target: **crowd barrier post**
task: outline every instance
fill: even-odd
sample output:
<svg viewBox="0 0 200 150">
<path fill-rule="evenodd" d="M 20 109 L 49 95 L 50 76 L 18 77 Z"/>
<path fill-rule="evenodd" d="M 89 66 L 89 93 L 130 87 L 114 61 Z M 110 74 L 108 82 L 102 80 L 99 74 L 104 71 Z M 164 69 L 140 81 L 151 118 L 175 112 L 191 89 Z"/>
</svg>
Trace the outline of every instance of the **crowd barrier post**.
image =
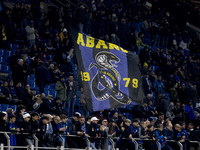
<svg viewBox="0 0 200 150">
<path fill-rule="evenodd" d="M 62 150 L 62 146 L 65 147 L 65 141 L 62 136 L 62 135 L 59 134 L 60 139 L 61 137 L 62 143 L 61 150 Z"/>
<path fill-rule="evenodd" d="M 5 149 L 4 148 L 4 146 L 2 142 L 1 144 L 1 150 Z"/>
<path fill-rule="evenodd" d="M 135 150 L 138 150 L 138 142 L 134 139 L 133 138 L 133 142 L 135 146 Z"/>
<path fill-rule="evenodd" d="M 31 145 L 31 150 L 34 150 L 34 145 Z"/>
<path fill-rule="evenodd" d="M 6 137 L 7 141 L 8 150 L 10 150 L 10 138 L 8 134 L 6 133 L 4 133 L 5 137 Z"/>
<path fill-rule="evenodd" d="M 35 150 L 38 150 L 38 139 L 34 133 L 33 136 L 33 137 L 35 141 Z"/>
<path fill-rule="evenodd" d="M 157 147 L 158 145 L 158 150 L 161 150 L 161 144 L 157 141 L 156 140 Z"/>
<path fill-rule="evenodd" d="M 180 150 L 183 150 L 183 146 L 180 141 L 177 141 L 178 146 L 179 144 Z"/>
<path fill-rule="evenodd" d="M 115 150 L 115 144 L 112 138 L 110 137 L 108 138 L 111 143 L 112 147 L 112 150 Z"/>
<path fill-rule="evenodd" d="M 90 140 L 86 137 L 85 139 L 87 143 L 87 148 L 90 150 Z"/>
</svg>

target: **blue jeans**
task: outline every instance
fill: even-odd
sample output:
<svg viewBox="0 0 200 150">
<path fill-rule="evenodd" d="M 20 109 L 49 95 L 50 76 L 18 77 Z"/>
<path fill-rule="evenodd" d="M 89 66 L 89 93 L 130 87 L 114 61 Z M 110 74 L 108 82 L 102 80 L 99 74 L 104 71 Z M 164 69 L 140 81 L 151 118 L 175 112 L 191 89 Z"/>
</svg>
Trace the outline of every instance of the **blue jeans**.
<svg viewBox="0 0 200 150">
<path fill-rule="evenodd" d="M 96 142 L 91 142 L 90 145 L 91 148 L 95 150 L 96 150 L 95 143 Z"/>
<path fill-rule="evenodd" d="M 74 112 L 75 100 L 77 99 L 73 98 L 73 97 L 72 93 L 68 93 L 67 102 L 67 113 L 68 117 L 72 117 Z"/>
</svg>

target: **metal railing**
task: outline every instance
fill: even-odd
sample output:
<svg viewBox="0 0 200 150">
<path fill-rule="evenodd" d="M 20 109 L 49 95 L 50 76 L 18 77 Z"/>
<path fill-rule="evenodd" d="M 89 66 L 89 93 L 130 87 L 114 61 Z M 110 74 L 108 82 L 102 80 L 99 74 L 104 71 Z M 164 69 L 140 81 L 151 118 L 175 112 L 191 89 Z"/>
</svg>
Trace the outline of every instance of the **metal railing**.
<svg viewBox="0 0 200 150">
<path fill-rule="evenodd" d="M 82 138 L 82 136 L 72 135 L 63 135 L 59 134 L 59 138 L 60 138 L 62 142 L 61 141 L 61 146 L 60 148 L 56 147 L 39 147 L 38 142 L 40 141 L 34 133 L 32 136 L 34 140 L 34 145 L 20 146 L 11 146 L 10 139 L 9 133 L 10 134 L 18 134 L 31 135 L 27 133 L 22 133 L 4 132 L 0 132 L 0 134 L 3 134 L 7 140 L 7 145 L 5 146 L 2 142 L 0 145 L 0 150 L 4 150 L 4 148 L 7 148 L 9 150 L 12 148 L 18 148 L 34 150 L 43 149 L 49 149 L 56 150 L 60 149 L 61 150 L 65 150 L 69 148 L 65 148 L 65 141 L 63 137 L 64 136 L 68 137 L 72 137 L 77 138 L 77 137 Z M 87 144 L 87 149 L 91 150 L 90 145 L 90 141 L 89 139 L 108 139 L 111 144 L 112 148 L 112 150 L 115 150 L 115 141 L 118 141 L 120 138 L 121 137 L 113 137 L 110 135 L 107 136 L 109 137 L 86 137 L 84 138 Z M 135 146 L 135 150 L 138 150 L 138 145 L 139 147 L 138 141 L 152 141 L 154 140 L 152 140 L 145 138 L 133 138 L 133 142 Z M 168 142 L 178 143 L 176 144 L 179 146 L 179 150 L 183 150 L 183 145 L 180 141 L 170 140 L 165 140 Z M 158 148 L 158 150 L 161 150 L 161 145 L 158 141 L 154 141 L 157 144 Z M 188 143 L 193 143 L 198 145 L 199 146 L 200 146 L 200 142 L 198 141 L 191 141 Z M 129 140 L 131 139 L 123 138 L 122 138 L 121 139 L 125 140 Z"/>
</svg>

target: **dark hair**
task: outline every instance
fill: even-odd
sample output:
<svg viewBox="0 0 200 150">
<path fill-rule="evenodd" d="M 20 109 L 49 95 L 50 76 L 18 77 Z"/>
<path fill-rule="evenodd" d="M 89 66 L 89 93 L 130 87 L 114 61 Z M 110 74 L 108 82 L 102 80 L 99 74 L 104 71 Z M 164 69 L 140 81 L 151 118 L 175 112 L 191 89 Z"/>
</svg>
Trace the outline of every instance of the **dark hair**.
<svg viewBox="0 0 200 150">
<path fill-rule="evenodd" d="M 85 118 L 85 116 L 81 115 L 83 116 L 78 117 L 81 118 Z"/>
<path fill-rule="evenodd" d="M 23 105 L 19 105 L 17 108 L 17 113 L 21 113 L 21 111 L 22 109 L 26 109 L 27 108 Z"/>
<path fill-rule="evenodd" d="M 46 119 L 44 120 L 49 120 L 49 117 L 45 116 L 44 116 L 40 119 L 42 120 Z"/>
<path fill-rule="evenodd" d="M 68 118 L 65 114 L 61 114 L 60 117 L 60 119 L 64 119 Z"/>
</svg>

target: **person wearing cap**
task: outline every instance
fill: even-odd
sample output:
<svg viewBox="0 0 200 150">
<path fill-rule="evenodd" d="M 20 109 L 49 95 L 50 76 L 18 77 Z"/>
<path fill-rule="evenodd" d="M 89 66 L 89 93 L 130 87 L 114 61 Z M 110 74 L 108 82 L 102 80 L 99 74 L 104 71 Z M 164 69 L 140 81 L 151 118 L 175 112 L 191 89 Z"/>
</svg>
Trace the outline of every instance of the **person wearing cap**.
<svg viewBox="0 0 200 150">
<path fill-rule="evenodd" d="M 67 88 L 67 115 L 70 117 L 73 115 L 74 111 L 75 102 L 77 94 L 77 82 L 75 81 L 74 80 L 73 74 L 69 74 L 68 79 L 66 82 Z"/>
<path fill-rule="evenodd" d="M 68 32 L 66 28 L 65 28 L 61 31 L 63 32 L 60 32 L 59 36 L 62 43 L 66 42 L 68 38 Z"/>
<path fill-rule="evenodd" d="M 89 124 L 87 128 L 87 132 L 90 137 L 99 137 L 100 129 L 99 125 L 98 124 L 99 119 L 96 117 L 92 117 L 91 119 L 91 123 Z M 90 140 L 91 144 L 90 142 L 90 147 L 92 147 L 92 149 L 98 149 L 99 147 L 99 139 L 97 139 L 91 138 Z"/>
<path fill-rule="evenodd" d="M 28 44 L 29 50 L 30 51 L 32 45 L 35 45 L 35 31 L 36 33 L 34 26 L 34 22 L 32 21 L 30 21 L 29 26 L 28 24 L 25 28 L 26 36 Z"/>
<path fill-rule="evenodd" d="M 29 113 L 24 113 L 23 118 L 24 120 L 21 126 L 20 131 L 20 132 L 25 133 L 31 133 L 31 126 L 30 119 L 31 117 Z M 22 139 L 26 139 L 22 141 L 22 145 L 25 146 L 28 144 L 30 146 L 31 144 L 32 146 L 34 142 L 31 136 L 29 135 L 22 134 L 21 137 Z"/>
<path fill-rule="evenodd" d="M 60 78 L 56 83 L 55 91 L 56 90 L 58 94 L 58 98 L 59 97 L 62 104 L 62 106 L 65 110 L 66 108 L 67 94 L 67 86 L 65 82 L 65 78 L 66 77 L 62 76 Z"/>
<path fill-rule="evenodd" d="M 61 101 L 59 97 L 57 97 L 54 99 L 55 107 L 54 114 L 58 116 L 60 116 L 61 112 L 65 111 L 64 110 L 63 105 L 62 106 Z"/>
</svg>

